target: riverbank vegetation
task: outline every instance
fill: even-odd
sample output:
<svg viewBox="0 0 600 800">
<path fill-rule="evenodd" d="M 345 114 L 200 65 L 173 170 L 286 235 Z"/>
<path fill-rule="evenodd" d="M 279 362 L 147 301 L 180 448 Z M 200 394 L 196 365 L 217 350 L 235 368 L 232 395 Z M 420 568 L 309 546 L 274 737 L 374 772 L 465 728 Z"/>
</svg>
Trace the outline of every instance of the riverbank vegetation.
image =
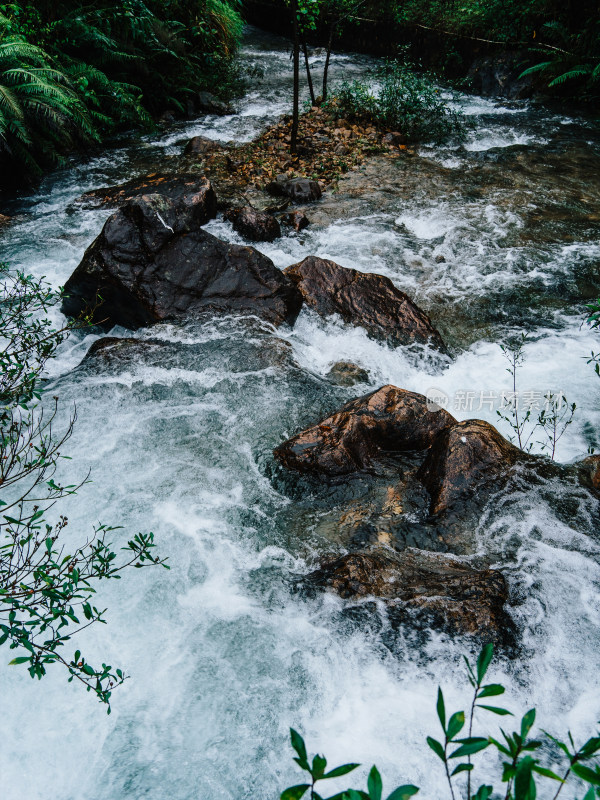
<svg viewBox="0 0 600 800">
<path fill-rule="evenodd" d="M 47 315 L 61 296 L 41 281 L 21 273 L 12 273 L 0 263 L 0 642 L 15 653 L 10 665 L 25 665 L 31 677 L 41 679 L 53 663 L 65 667 L 71 681 L 75 680 L 94 693 L 110 712 L 111 691 L 126 679 L 124 672 L 107 664 L 92 666 L 78 649 L 72 656 L 66 649 L 74 635 L 97 622 L 104 622 L 105 611 L 92 604 L 100 581 L 119 579 L 126 568 L 167 564 L 155 554 L 153 533 L 138 533 L 122 545 L 119 556 L 110 545 L 118 529 L 99 524 L 75 545 L 65 532 L 68 522 L 64 507 L 56 508 L 56 504 L 75 494 L 87 480 L 85 476 L 77 485 L 60 483 L 59 467 L 76 419 L 75 411 L 57 434 L 58 397 L 43 397 L 45 367 L 76 322 L 56 329 Z"/>
<path fill-rule="evenodd" d="M 492 797 L 502 797 L 506 800 L 535 800 L 540 789 L 545 793 L 540 796 L 557 799 L 566 785 L 577 782 L 584 800 L 596 800 L 600 795 L 600 735 L 593 736 L 578 747 L 569 731 L 564 742 L 542 729 L 535 737 L 530 735 L 536 720 L 536 711 L 533 707 L 523 715 L 515 731 L 507 734 L 502 727 L 496 736 L 476 735 L 481 711 L 504 717 L 513 717 L 513 713 L 504 706 L 490 705 L 490 699 L 505 694 L 505 687 L 498 683 L 484 683 L 493 655 L 493 644 L 486 644 L 474 665 L 465 657 L 468 681 L 473 691 L 466 712 L 462 710 L 448 714 L 442 689 L 438 689 L 436 710 L 442 733 L 441 740 L 427 736 L 427 745 L 441 761 L 450 800 L 488 800 Z M 296 755 L 294 761 L 307 776 L 305 782 L 288 788 L 282 792 L 280 800 L 324 800 L 315 789 L 316 784 L 347 775 L 361 765 L 351 762 L 327 771 L 327 759 L 317 754 L 310 762 L 304 740 L 297 731 L 291 729 L 291 743 Z M 366 790 L 350 788 L 331 796 L 326 800 L 383 800 L 383 783 L 379 770 L 374 765 L 369 772 Z M 501 761 L 501 773 L 495 777 L 489 775 L 490 763 L 478 764 L 481 754 L 488 750 L 496 751 Z M 387 800 L 408 800 L 420 791 L 414 784 L 403 784 L 387 795 Z M 504 785 L 501 789 L 489 784 L 491 780 Z M 475 786 L 483 778 L 484 782 L 475 791 Z"/>
<path fill-rule="evenodd" d="M 489 0 L 408 0 L 396 4 L 394 11 L 399 24 L 433 31 L 446 36 L 449 42 L 471 40 L 474 46 L 496 45 L 522 50 L 524 74 L 539 74 L 547 88 L 559 96 L 595 101 L 600 94 L 600 17 L 597 4 L 591 0 L 578 0 L 574 2 L 556 2 L 552 0 L 531 0 L 524 2 Z"/>
<path fill-rule="evenodd" d="M 194 113 L 197 93 L 204 89 L 226 98 L 240 87 L 232 59 L 241 35 L 242 21 L 237 0 L 93 0 L 85 5 L 69 0 L 31 2 L 21 1 L 0 5 L 0 167 L 3 185 L 40 174 L 42 170 L 56 163 L 74 147 L 98 142 L 118 130 L 150 125 L 162 112 Z"/>
</svg>

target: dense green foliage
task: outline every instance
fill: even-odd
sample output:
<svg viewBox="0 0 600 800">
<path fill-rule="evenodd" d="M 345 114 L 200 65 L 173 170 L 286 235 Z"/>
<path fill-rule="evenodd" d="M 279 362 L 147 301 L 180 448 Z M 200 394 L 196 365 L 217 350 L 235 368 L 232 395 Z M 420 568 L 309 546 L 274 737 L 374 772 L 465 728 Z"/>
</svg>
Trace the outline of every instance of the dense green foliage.
<svg viewBox="0 0 600 800">
<path fill-rule="evenodd" d="M 98 581 L 119 578 L 125 568 L 164 564 L 154 553 L 153 534 L 138 533 L 122 547 L 120 558 L 112 549 L 107 537 L 117 530 L 100 524 L 79 545 L 66 547 L 64 530 L 68 523 L 67 517 L 53 509 L 58 501 L 75 493 L 85 480 L 77 486 L 58 483 L 57 474 L 63 446 L 70 435 L 75 421 L 74 412 L 63 433 L 56 435 L 55 424 L 58 398 L 41 403 L 42 380 L 45 366 L 68 333 L 68 328 L 55 329 L 46 315 L 50 307 L 58 301 L 58 295 L 41 282 L 23 274 L 12 275 L 0 264 L 0 552 L 0 643 L 17 652 L 10 664 L 27 666 L 31 677 L 41 679 L 50 664 L 61 664 L 67 669 L 70 682 L 75 678 L 109 707 L 112 689 L 126 680 L 123 671 L 106 664 L 94 667 L 76 650 L 72 658 L 65 655 L 65 646 L 77 632 L 96 622 L 104 622 L 104 612 L 92 604 Z"/>
<path fill-rule="evenodd" d="M 399 23 L 409 26 L 424 26 L 463 42 L 470 36 L 475 44 L 499 44 L 523 50 L 524 65 L 528 74 L 538 73 L 549 88 L 568 96 L 575 94 L 584 99 L 593 99 L 600 96 L 600 10 L 595 0 L 528 0 L 521 3 L 510 0 L 404 0 L 395 3 L 394 13 Z"/>
<path fill-rule="evenodd" d="M 226 96 L 235 90 L 236 78 L 231 59 L 241 35 L 241 20 L 237 0 L 93 0 L 85 5 L 69 0 L 30 2 L 20 1 L 0 6 L 0 165 L 6 170 L 15 164 L 33 174 L 56 160 L 76 144 L 98 139 L 119 129 L 150 124 L 152 119 L 167 109 L 184 112 L 200 89 Z"/>
<path fill-rule="evenodd" d="M 493 644 L 486 644 L 473 666 L 465 657 L 468 680 L 473 690 L 467 713 L 462 710 L 451 714 L 447 712 L 442 690 L 438 689 L 436 709 L 442 732 L 441 740 L 428 736 L 426 742 L 442 763 L 450 799 L 487 800 L 492 797 L 502 797 L 506 800 L 536 800 L 540 778 L 545 792 L 544 796 L 556 800 L 569 780 L 576 779 L 585 793 L 584 800 L 596 800 L 600 795 L 600 735 L 594 736 L 578 747 L 569 731 L 565 742 L 544 731 L 532 738 L 530 734 L 535 723 L 536 711 L 532 708 L 524 714 L 516 731 L 508 733 L 500 727 L 500 735 L 492 736 L 473 735 L 476 719 L 482 711 L 504 717 L 514 716 L 504 706 L 490 705 L 488 699 L 503 695 L 506 689 L 499 683 L 483 684 L 493 656 Z M 317 754 L 310 762 L 303 738 L 292 728 L 291 743 L 297 755 L 294 760 L 308 777 L 305 782 L 288 788 L 281 793 L 281 800 L 299 800 L 306 795 L 312 800 L 324 800 L 314 789 L 317 783 L 347 775 L 360 765 L 349 763 L 327 771 L 327 759 Z M 497 779 L 506 787 L 501 791 L 495 791 L 490 774 L 482 776 L 488 780 L 474 790 L 475 762 L 485 750 L 495 750 L 501 761 L 501 771 Z M 383 783 L 377 767 L 373 765 L 368 777 L 366 790 L 350 788 L 336 794 L 326 800 L 383 800 Z M 407 800 L 420 790 L 410 783 L 395 788 L 386 800 Z"/>
<path fill-rule="evenodd" d="M 371 121 L 380 126 L 403 134 L 410 141 L 443 141 L 451 136 L 460 137 L 464 130 L 464 122 L 461 114 L 450 107 L 433 81 L 428 77 L 415 71 L 410 64 L 397 60 L 387 62 L 370 83 L 358 81 L 343 84 L 334 89 L 335 103 L 346 118 Z"/>
</svg>

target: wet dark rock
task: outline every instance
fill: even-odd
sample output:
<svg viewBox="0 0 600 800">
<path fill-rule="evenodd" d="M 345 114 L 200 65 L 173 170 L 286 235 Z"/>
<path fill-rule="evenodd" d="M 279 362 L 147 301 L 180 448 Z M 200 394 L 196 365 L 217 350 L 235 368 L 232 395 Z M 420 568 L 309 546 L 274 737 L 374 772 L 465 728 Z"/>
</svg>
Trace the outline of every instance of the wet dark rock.
<svg viewBox="0 0 600 800">
<path fill-rule="evenodd" d="M 446 351 L 441 336 L 425 313 L 415 305 L 409 297 L 384 276 L 345 268 L 331 261 L 309 255 L 303 261 L 286 268 L 285 273 L 298 286 L 306 303 L 323 316 L 338 314 L 347 322 L 365 328 L 371 337 L 387 341 L 393 345 L 406 345 L 414 343 L 429 343 L 440 350 Z"/>
<path fill-rule="evenodd" d="M 268 258 L 252 248 L 225 243 L 190 222 L 190 218 L 174 202 L 160 195 L 149 195 L 131 200 L 108 219 L 101 233 L 84 254 L 83 260 L 66 283 L 62 309 L 69 316 L 75 317 L 88 312 L 95 323 L 108 327 L 118 324 L 128 328 L 136 328 L 165 320 L 186 320 L 207 312 L 256 315 L 277 325 L 295 321 L 303 300 L 295 286 Z"/>
<path fill-rule="evenodd" d="M 290 198 L 293 202 L 300 203 L 305 203 L 314 201 L 320 199 L 322 195 L 322 191 L 318 182 L 314 180 L 300 177 L 289 179 L 284 174 L 266 186 L 266 191 L 273 196 L 285 196 Z"/>
<path fill-rule="evenodd" d="M 212 94 L 206 91 L 198 92 L 197 99 L 197 103 L 198 109 L 204 113 L 213 115 L 224 116 L 234 114 L 235 110 L 231 105 L 220 100 Z"/>
<path fill-rule="evenodd" d="M 293 227 L 296 232 L 299 232 L 309 226 L 310 222 L 303 211 L 298 210 L 286 214 L 282 219 L 285 224 Z"/>
<path fill-rule="evenodd" d="M 510 99 L 521 99 L 530 97 L 535 93 L 536 83 L 533 76 L 519 77 L 523 71 L 528 57 L 528 53 L 512 51 L 479 58 L 471 66 L 467 76 L 475 92 L 490 96 L 497 96 Z"/>
<path fill-rule="evenodd" d="M 198 225 L 204 224 L 217 215 L 217 198 L 211 183 L 206 177 L 195 174 L 185 174 L 177 176 L 154 173 L 113 187 L 104 187 L 84 194 L 79 200 L 91 205 L 120 205 L 143 195 L 159 195 L 172 201 L 182 213 L 192 212 L 193 220 Z"/>
<path fill-rule="evenodd" d="M 252 241 L 272 241 L 281 236 L 281 231 L 279 223 L 272 215 L 255 209 L 249 206 L 228 209 L 224 214 L 224 218 L 231 222 L 236 231 L 246 238 Z"/>
<path fill-rule="evenodd" d="M 516 462 L 525 458 L 524 453 L 505 439 L 493 426 L 483 420 L 470 419 L 445 428 L 436 438 L 417 476 L 427 489 L 431 498 L 430 512 L 434 514 L 446 512 L 475 495 L 491 488 L 497 488 L 501 479 Z"/>
<path fill-rule="evenodd" d="M 172 124 L 175 120 L 175 112 L 167 108 L 160 116 L 158 120 L 159 124 L 167 125 Z"/>
<path fill-rule="evenodd" d="M 204 156 L 208 153 L 213 152 L 217 150 L 222 149 L 222 145 L 215 141 L 203 136 L 195 136 L 187 143 L 183 152 L 183 156 Z"/>
<path fill-rule="evenodd" d="M 383 455 L 398 452 L 426 450 L 441 431 L 455 423 L 454 418 L 443 409 L 429 411 L 425 396 L 388 385 L 378 390 L 344 405 L 341 409 L 312 427 L 305 430 L 280 445 L 274 452 L 276 458 L 288 469 L 331 476 L 338 476 L 368 469 Z"/>
<path fill-rule="evenodd" d="M 352 553 L 323 562 L 319 569 L 306 576 L 301 583 L 308 589 L 333 591 L 346 600 L 363 600 L 371 596 L 383 600 L 391 613 L 398 621 L 422 623 L 455 634 L 468 634 L 494 640 L 501 638 L 508 622 L 504 607 L 507 597 L 507 587 L 503 575 L 494 569 L 477 570 L 455 557 L 411 548 L 399 553 L 386 548 L 379 548 L 366 552 Z"/>
<path fill-rule="evenodd" d="M 369 379 L 369 375 L 368 371 L 351 362 L 341 361 L 334 364 L 327 375 L 328 379 L 334 383 L 341 386 L 352 386 L 361 383 L 368 383 Z"/>
</svg>

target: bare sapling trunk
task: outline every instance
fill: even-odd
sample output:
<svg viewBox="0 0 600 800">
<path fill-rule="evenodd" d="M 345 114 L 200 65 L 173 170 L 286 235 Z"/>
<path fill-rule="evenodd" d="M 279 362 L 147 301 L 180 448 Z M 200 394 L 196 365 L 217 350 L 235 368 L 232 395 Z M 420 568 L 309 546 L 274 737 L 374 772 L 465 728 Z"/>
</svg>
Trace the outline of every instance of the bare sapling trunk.
<svg viewBox="0 0 600 800">
<path fill-rule="evenodd" d="M 290 150 L 292 154 L 297 152 L 297 143 L 299 119 L 299 43 L 298 16 L 298 11 L 297 0 L 292 0 L 293 27 L 293 109 Z"/>
<path fill-rule="evenodd" d="M 323 73 L 322 102 L 325 102 L 327 98 L 327 91 L 328 73 L 333 41 L 336 23 L 336 20 L 333 20 L 330 27 L 325 63 Z"/>
<path fill-rule="evenodd" d="M 316 104 L 316 98 L 315 96 L 312 78 L 309 62 L 308 51 L 305 38 L 304 40 L 303 38 L 302 45 L 307 76 L 308 87 L 311 99 L 311 102 L 313 106 Z"/>
</svg>

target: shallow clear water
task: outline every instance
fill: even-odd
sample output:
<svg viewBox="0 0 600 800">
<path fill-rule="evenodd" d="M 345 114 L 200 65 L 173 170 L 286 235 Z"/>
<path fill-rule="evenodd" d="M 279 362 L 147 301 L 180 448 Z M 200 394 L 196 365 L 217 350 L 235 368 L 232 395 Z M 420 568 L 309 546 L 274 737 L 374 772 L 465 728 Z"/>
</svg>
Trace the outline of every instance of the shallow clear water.
<svg viewBox="0 0 600 800">
<path fill-rule="evenodd" d="M 519 383 L 524 391 L 562 390 L 579 410 L 559 445 L 559 461 L 582 457 L 600 429 L 599 383 L 584 358 L 599 340 L 581 322 L 584 302 L 600 290 L 597 203 L 600 193 L 596 131 L 585 120 L 567 119 L 524 104 L 506 105 L 468 96 L 460 101 L 475 125 L 462 147 L 424 148 L 416 156 L 374 159 L 309 212 L 313 226 L 260 248 L 282 268 L 312 253 L 389 277 L 430 312 L 454 350 L 450 361 L 422 349 L 392 348 L 370 340 L 361 330 L 304 312 L 292 332 L 233 317 L 180 327 L 158 326 L 134 335 L 172 343 L 136 362 L 105 366 L 81 360 L 96 336 L 72 337 L 52 367 L 53 390 L 61 395 L 64 419 L 75 402 L 79 417 L 62 477 L 79 476 L 91 466 L 93 482 L 64 506 L 70 521 L 66 534 L 80 541 L 98 520 L 125 527 L 114 536 L 153 529 L 172 570 L 141 570 L 102 592 L 110 624 L 86 631 L 79 645 L 87 654 L 125 667 L 132 678 L 115 694 L 112 716 L 56 671 L 39 684 L 0 659 L 3 700 L 0 787 L 2 796 L 16 800 L 87 797 L 95 800 L 272 798 L 298 777 L 289 757 L 287 730 L 290 724 L 305 732 L 309 746 L 335 760 L 378 761 L 387 788 L 404 779 L 420 784 L 427 799 L 445 796 L 443 776 L 423 737 L 437 730 L 433 710 L 436 685 L 442 683 L 452 706 L 466 703 L 460 658 L 470 644 L 434 634 L 418 647 L 406 640 L 387 647 L 385 615 L 372 631 L 350 625 L 337 598 L 302 599 L 290 592 L 289 575 L 307 571 L 327 547 L 308 498 L 295 502 L 267 477 L 274 445 L 362 390 L 334 388 L 324 377 L 333 363 L 344 358 L 369 370 L 371 388 L 390 382 L 422 393 L 435 386 L 454 400 L 472 392 L 473 408 L 450 408 L 461 419 L 477 416 L 502 426 L 493 408 L 478 406 L 481 395 L 511 388 L 499 342 L 521 329 L 531 332 Z M 510 583 L 510 609 L 523 643 L 518 661 L 500 663 L 496 675 L 513 685 L 513 708 L 536 706 L 543 728 L 584 735 L 599 718 L 600 548 L 597 504 L 583 491 L 549 478 L 534 489 L 519 485 L 490 502 L 475 530 L 479 554 L 504 571 Z M 107 217 L 107 211 L 84 209 L 73 202 L 85 191 L 148 171 L 179 152 L 191 134 L 244 142 L 289 108 L 289 55 L 282 40 L 251 32 L 243 56 L 264 68 L 265 77 L 231 118 L 206 118 L 125 143 L 90 161 L 74 163 L 46 179 L 38 193 L 18 200 L 19 220 L 0 237 L 0 258 L 63 285 Z M 344 56 L 334 60 L 338 78 L 366 71 L 369 58 Z M 218 218 L 207 229 L 228 240 L 239 241 L 229 225 Z"/>
</svg>

